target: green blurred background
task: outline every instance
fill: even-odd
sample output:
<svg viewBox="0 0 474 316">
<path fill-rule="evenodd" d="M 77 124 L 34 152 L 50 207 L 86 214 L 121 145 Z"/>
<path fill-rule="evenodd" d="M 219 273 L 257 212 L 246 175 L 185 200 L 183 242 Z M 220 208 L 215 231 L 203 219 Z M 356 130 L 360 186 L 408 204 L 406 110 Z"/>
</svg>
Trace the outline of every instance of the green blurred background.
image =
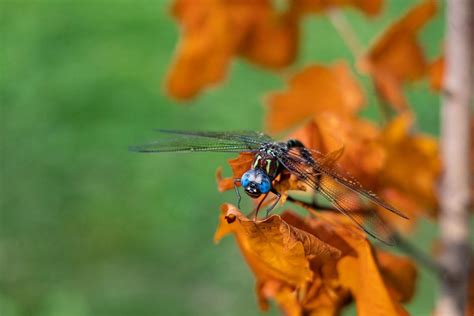
<svg viewBox="0 0 474 316">
<path fill-rule="evenodd" d="M 230 237 L 215 246 L 212 240 L 217 221 L 219 205 L 224 201 L 235 202 L 234 192 L 217 193 L 214 175 L 217 166 L 226 164 L 227 154 L 167 155 L 142 155 L 128 152 L 126 146 L 154 139 L 153 127 L 204 130 L 261 129 L 264 115 L 263 97 L 270 91 L 284 88 L 284 82 L 273 74 L 240 60 L 234 60 L 226 82 L 207 91 L 191 104 L 178 104 L 165 95 L 162 86 L 178 37 L 177 26 L 169 15 L 170 1 L 150 0 L 80 1 L 27 1 L 3 0 L 0 4 L 0 40 L 1 138 L 0 291 L 0 316 L 27 315 L 259 315 L 254 292 L 254 279 Z M 304 20 L 300 56 L 292 71 L 314 62 L 326 63 L 344 58 L 353 63 L 353 57 L 326 17 L 312 16 Z M 352 10 L 344 11 L 364 45 L 368 45 L 396 17 L 418 1 L 389 0 L 382 15 L 372 20 Z M 422 82 L 408 88 L 407 93 L 419 116 L 418 128 L 435 136 L 439 129 L 439 98 Z M 415 299 L 407 308 L 416 315 L 429 315 L 433 307 L 436 289 L 434 276 L 423 270 Z M 443 9 L 422 32 L 421 39 L 429 57 L 438 56 L 443 36 Z M 437 233 L 433 225 L 425 221 L 414 237 L 419 247 L 429 251 L 428 242 Z M 363 114 L 375 121 L 378 117 L 371 96 L 370 105 Z M 367 78 L 361 78 L 368 93 L 372 93 Z M 270 314 L 278 314 L 273 306 Z M 345 313 L 354 314 L 354 307 Z"/>
</svg>

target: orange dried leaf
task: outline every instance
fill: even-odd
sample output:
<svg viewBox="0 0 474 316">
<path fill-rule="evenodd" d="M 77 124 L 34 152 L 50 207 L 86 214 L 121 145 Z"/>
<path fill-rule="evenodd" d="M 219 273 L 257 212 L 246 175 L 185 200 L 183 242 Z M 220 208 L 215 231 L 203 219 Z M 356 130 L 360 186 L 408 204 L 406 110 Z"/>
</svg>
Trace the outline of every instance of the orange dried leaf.
<svg viewBox="0 0 474 316">
<path fill-rule="evenodd" d="M 413 8 L 404 16 L 389 27 L 381 37 L 380 37 L 361 61 L 361 68 L 372 76 L 376 87 L 381 97 L 399 111 L 407 109 L 408 105 L 403 94 L 402 86 L 403 82 L 416 80 L 424 76 L 427 69 L 427 62 L 422 48 L 418 42 L 417 37 L 419 30 L 435 15 L 437 8 L 436 0 L 427 0 Z"/>
<path fill-rule="evenodd" d="M 416 275 L 413 271 L 414 266 L 406 259 L 383 253 L 376 259 L 369 243 L 361 231 L 355 228 L 347 217 L 332 213 L 321 213 L 318 219 L 310 218 L 303 219 L 294 213 L 284 212 L 281 217 L 273 216 L 262 221 L 253 222 L 246 218 L 237 210 L 229 204 L 224 204 L 221 210 L 220 222 L 215 237 L 216 242 L 229 233 L 234 233 L 242 253 L 256 277 L 257 281 L 256 289 L 260 306 L 264 310 L 268 309 L 268 299 L 274 299 L 286 315 L 337 315 L 352 293 L 360 315 L 406 315 L 405 311 L 398 301 L 410 299 Z"/>
<path fill-rule="evenodd" d="M 323 130 L 319 126 L 319 122 L 314 118 L 308 122 L 308 123 L 297 129 L 288 136 L 289 139 L 296 139 L 303 143 L 307 148 L 316 149 L 323 153 L 331 152 L 331 148 L 328 148 L 325 142 L 325 136 Z M 325 113 L 321 115 L 331 116 L 331 114 Z"/>
<path fill-rule="evenodd" d="M 400 116 L 392 121 L 383 131 L 381 137 L 381 141 L 387 153 L 386 166 L 381 172 L 379 180 L 382 186 L 397 189 L 403 196 L 408 197 L 417 203 L 418 208 L 417 212 L 421 212 L 434 211 L 437 207 L 436 184 L 441 171 L 441 163 L 439 153 L 438 143 L 436 139 L 432 137 L 423 135 L 418 135 L 411 133 L 410 129 L 414 119 L 408 114 Z M 394 204 L 394 201 L 388 200 Z"/>
<path fill-rule="evenodd" d="M 436 91 L 440 91 L 442 88 L 444 74 L 445 64 L 445 60 L 443 56 L 441 56 L 434 60 L 429 66 L 429 71 L 428 69 L 429 74 L 430 84 L 431 88 Z"/>
<path fill-rule="evenodd" d="M 229 159 L 228 162 L 231 167 L 232 171 L 233 177 L 223 178 L 222 175 L 222 168 L 218 168 L 216 174 L 216 178 L 219 192 L 221 192 L 235 188 L 234 187 L 234 179 L 239 178 L 247 171 L 251 168 L 251 163 L 254 157 L 253 153 L 240 153 L 237 158 Z"/>
<path fill-rule="evenodd" d="M 344 147 L 344 152 L 337 162 L 334 167 L 343 173 L 347 172 L 359 181 L 363 187 L 376 193 L 383 199 L 405 213 L 412 219 L 437 208 L 437 200 L 435 192 L 435 185 L 440 174 L 441 164 L 439 156 L 437 140 L 432 137 L 411 133 L 412 119 L 409 114 L 400 116 L 392 122 L 382 132 L 371 123 L 355 117 L 345 117 L 332 113 L 327 112 L 319 115 L 302 128 L 297 130 L 289 137 L 301 140 L 307 147 L 319 150 L 325 155 Z M 380 210 L 380 214 L 390 223 L 405 231 L 410 229 L 416 221 L 408 221 L 385 210 Z"/>
<path fill-rule="evenodd" d="M 204 87 L 217 82 L 223 79 L 231 57 L 237 47 L 244 30 L 238 27 L 237 23 L 228 12 L 228 7 L 219 1 L 215 0 L 177 0 L 173 7 L 173 13 L 182 25 L 182 35 L 175 60 L 167 79 L 167 89 L 169 94 L 177 98 L 186 99 L 193 97 Z M 242 14 L 251 15 L 251 11 Z"/>
<path fill-rule="evenodd" d="M 278 305 L 283 311 L 285 315 L 290 316 L 300 316 L 302 313 L 302 309 L 298 302 L 297 296 L 295 292 L 291 287 L 287 286 L 280 282 L 274 280 L 270 280 L 265 282 L 257 283 L 257 294 L 259 298 L 260 306 L 263 311 L 268 309 L 268 299 L 274 299 Z"/>
<path fill-rule="evenodd" d="M 410 301 L 415 292 L 415 288 L 417 276 L 417 270 L 413 261 L 406 257 L 399 256 L 379 250 L 380 251 L 376 251 L 376 258 L 385 282 L 391 291 L 391 294 L 395 297 L 397 301 L 404 302 Z"/>
<path fill-rule="evenodd" d="M 280 176 L 275 179 L 273 183 L 275 190 L 281 194 L 279 204 L 284 204 L 288 197 L 288 191 L 294 190 L 301 191 L 306 191 L 307 189 L 306 185 L 299 180 L 296 176 L 289 173 L 290 172 L 283 171 Z M 270 203 L 270 201 L 267 202 Z"/>
<path fill-rule="evenodd" d="M 408 315 L 401 305 L 391 296 L 389 291 L 384 282 L 383 278 L 374 258 L 372 250 L 367 240 L 355 240 L 341 236 L 357 251 L 357 257 L 351 256 L 345 256 L 339 260 L 337 267 L 340 282 L 342 286 L 350 290 L 354 298 L 357 308 L 358 315 Z"/>
<path fill-rule="evenodd" d="M 269 97 L 267 121 L 267 129 L 271 132 L 280 132 L 303 122 L 325 111 L 333 112 L 342 115 L 352 115 L 358 111 L 363 105 L 363 94 L 357 82 L 352 76 L 349 69 L 345 63 L 338 63 L 329 67 L 321 65 L 316 65 L 309 67 L 292 77 L 289 82 L 289 88 L 287 91 L 273 94 Z"/>
<path fill-rule="evenodd" d="M 274 215 L 264 220 L 255 222 L 245 217 L 235 208 L 228 204 L 224 204 L 221 209 L 221 214 L 218 228 L 215 235 L 215 240 L 218 241 L 229 233 L 234 233 L 242 253 L 259 281 L 276 280 L 293 287 L 301 287 L 313 277 L 313 273 L 310 268 L 310 260 L 316 260 L 322 264 L 339 257 L 340 251 L 328 245 L 312 235 L 291 226 L 282 220 L 280 216 Z"/>
<path fill-rule="evenodd" d="M 349 255 L 354 255 L 353 250 L 340 234 L 341 233 L 348 235 L 352 238 L 357 239 L 365 239 L 365 234 L 357 228 L 355 228 L 349 218 L 341 214 L 332 212 L 325 212 L 322 210 L 318 213 L 316 218 L 303 218 L 296 214 L 290 211 L 285 211 L 282 215 L 283 220 L 294 227 L 312 234 L 324 242 L 341 251 L 342 256 Z"/>
<path fill-rule="evenodd" d="M 298 21 L 292 16 L 287 14 L 283 15 L 278 15 L 273 13 L 256 25 L 252 33 L 244 41 L 239 50 L 240 54 L 257 64 L 271 68 L 279 68 L 288 65 L 293 62 L 296 56 L 299 36 Z"/>
<path fill-rule="evenodd" d="M 168 91 L 172 96 L 183 99 L 188 99 L 194 96 L 202 89 L 223 79 L 231 59 L 255 23 L 270 9 L 269 2 L 265 0 L 258 0 L 251 2 L 243 0 L 237 1 L 209 0 L 177 0 L 173 7 L 173 14 L 179 21 L 182 26 L 182 32 L 181 41 L 178 47 L 177 54 L 174 64 L 168 76 L 167 87 Z"/>
<path fill-rule="evenodd" d="M 382 146 L 378 140 L 379 132 L 375 126 L 371 122 L 360 119 L 356 117 L 342 116 L 332 113 L 326 112 L 314 117 L 308 124 L 291 134 L 290 138 L 300 139 L 308 148 L 313 148 L 325 154 L 332 154 L 344 147 L 344 151 L 336 164 L 360 181 L 365 186 L 371 188 L 374 184 L 374 178 L 379 172 L 384 165 L 385 157 L 385 153 Z"/>
<path fill-rule="evenodd" d="M 337 271 L 332 273 L 333 263 L 328 263 L 319 270 L 320 275 L 313 280 L 305 298 L 303 306 L 305 310 L 313 310 L 321 313 L 315 315 L 333 315 L 338 313 L 341 307 L 348 299 L 346 290 L 350 290 L 358 307 L 359 315 L 393 315 L 406 313 L 399 302 L 409 300 L 413 294 L 414 284 L 416 280 L 416 272 L 414 264 L 408 259 L 385 253 L 378 253 L 376 258 L 368 241 L 362 237 L 360 231 L 356 230 L 347 217 L 332 213 L 320 213 L 317 219 L 303 219 L 294 214 L 286 212 L 281 216 L 285 221 L 295 227 L 313 234 L 323 241 L 340 250 L 342 254 L 336 265 Z"/>
<path fill-rule="evenodd" d="M 168 75 L 167 82 L 167 90 L 170 95 L 180 99 L 189 99 L 195 96 L 203 89 L 224 79 L 227 70 L 233 57 L 241 54 L 254 62 L 269 67 L 281 67 L 290 64 L 296 55 L 298 38 L 298 28 L 297 21 L 291 15 L 277 13 L 270 0 L 237 0 L 233 1 L 221 0 L 176 0 L 173 7 L 172 11 L 182 27 L 181 37 L 174 63 Z"/>
</svg>

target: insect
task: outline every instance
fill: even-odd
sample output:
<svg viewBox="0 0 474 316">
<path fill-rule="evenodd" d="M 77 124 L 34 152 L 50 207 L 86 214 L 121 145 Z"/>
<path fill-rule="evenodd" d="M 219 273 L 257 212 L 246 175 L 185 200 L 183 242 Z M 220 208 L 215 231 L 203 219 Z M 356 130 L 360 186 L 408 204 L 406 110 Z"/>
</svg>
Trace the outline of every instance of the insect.
<svg viewBox="0 0 474 316">
<path fill-rule="evenodd" d="M 390 245 L 394 243 L 391 232 L 374 209 L 383 209 L 408 220 L 408 217 L 369 191 L 363 189 L 359 182 L 350 176 L 338 171 L 327 163 L 327 156 L 313 149 L 306 148 L 299 140 L 291 140 L 284 142 L 277 142 L 264 133 L 251 131 L 224 132 L 156 130 L 169 136 L 148 144 L 130 147 L 131 151 L 148 153 L 171 152 L 249 152 L 255 155 L 250 169 L 243 174 L 240 179 L 234 179 L 234 185 L 238 200 L 239 209 L 241 197 L 237 186 L 240 182 L 246 194 L 255 199 L 264 195 L 256 209 L 256 213 L 265 199 L 271 192 L 276 196 L 275 200 L 267 210 L 267 215 L 279 202 L 281 195 L 272 185 L 273 181 L 279 174 L 285 170 L 296 176 L 299 180 L 323 196 L 340 212 L 348 217 L 361 229 L 374 238 Z M 368 206 L 361 213 L 361 202 Z"/>
</svg>

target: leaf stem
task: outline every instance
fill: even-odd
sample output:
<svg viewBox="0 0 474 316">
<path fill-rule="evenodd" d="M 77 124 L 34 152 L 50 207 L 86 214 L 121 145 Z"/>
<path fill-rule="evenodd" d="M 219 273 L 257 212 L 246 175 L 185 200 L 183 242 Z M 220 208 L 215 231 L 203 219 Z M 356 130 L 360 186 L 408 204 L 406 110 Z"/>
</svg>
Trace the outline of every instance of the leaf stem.
<svg viewBox="0 0 474 316">
<path fill-rule="evenodd" d="M 353 28 L 343 13 L 338 9 L 331 9 L 327 11 L 328 17 L 334 27 L 346 45 L 352 53 L 355 60 L 355 64 L 359 60 L 366 50 L 366 49 L 358 37 Z M 385 125 L 390 119 L 392 115 L 391 109 L 387 105 L 380 97 L 376 91 L 378 90 L 374 88 L 375 83 L 372 81 L 371 87 L 372 91 L 371 94 L 376 96 L 376 105 L 380 114 L 383 125 Z"/>
<path fill-rule="evenodd" d="M 331 9 L 327 11 L 327 15 L 332 24 L 338 32 L 341 37 L 353 55 L 356 60 L 362 55 L 365 49 L 355 32 L 343 13 L 337 9 Z"/>
</svg>

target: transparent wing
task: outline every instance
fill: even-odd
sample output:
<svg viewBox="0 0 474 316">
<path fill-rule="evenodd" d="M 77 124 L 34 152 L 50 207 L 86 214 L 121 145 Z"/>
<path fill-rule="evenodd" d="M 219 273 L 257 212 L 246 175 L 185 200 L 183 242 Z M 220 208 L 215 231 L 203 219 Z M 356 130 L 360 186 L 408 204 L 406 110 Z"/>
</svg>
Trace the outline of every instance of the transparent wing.
<svg viewBox="0 0 474 316">
<path fill-rule="evenodd" d="M 401 217 L 408 219 L 406 215 L 378 197 L 377 195 L 370 191 L 364 189 L 362 186 L 355 178 L 348 174 L 344 174 L 340 171 L 335 168 L 328 167 L 325 162 L 325 159 L 327 156 L 316 150 L 308 149 L 304 149 L 310 152 L 315 162 L 316 168 L 323 173 L 335 179 L 337 182 L 362 196 L 367 199 L 389 211 L 396 214 Z M 291 155 L 301 156 L 296 152 L 291 152 Z"/>
<path fill-rule="evenodd" d="M 333 204 L 335 208 L 343 214 L 347 216 L 360 228 L 373 237 L 389 245 L 394 245 L 396 242 L 392 236 L 393 232 L 387 226 L 375 211 L 376 205 L 403 218 L 407 218 L 405 215 L 388 204 L 369 191 L 364 190 L 358 181 L 352 177 L 335 170 L 334 166 L 327 166 L 325 156 L 317 151 L 304 148 L 296 148 L 290 150 L 287 155 L 282 155 L 280 158 L 281 163 L 292 173 L 312 188 L 318 191 Z"/>
<path fill-rule="evenodd" d="M 261 144 L 269 142 L 273 142 L 273 139 L 269 136 L 261 132 L 255 131 L 226 131 L 222 132 L 206 131 L 188 131 L 172 130 L 156 129 L 155 131 L 162 133 L 193 136 L 199 136 L 203 137 L 223 139 L 244 141 L 248 142 Z"/>
<path fill-rule="evenodd" d="M 250 131 L 234 132 L 211 132 L 189 131 L 156 130 L 161 133 L 171 135 L 173 137 L 166 137 L 147 144 L 128 147 L 131 151 L 151 153 L 156 152 L 252 152 L 258 150 L 262 144 L 273 141 L 270 137 L 262 133 Z"/>
</svg>

